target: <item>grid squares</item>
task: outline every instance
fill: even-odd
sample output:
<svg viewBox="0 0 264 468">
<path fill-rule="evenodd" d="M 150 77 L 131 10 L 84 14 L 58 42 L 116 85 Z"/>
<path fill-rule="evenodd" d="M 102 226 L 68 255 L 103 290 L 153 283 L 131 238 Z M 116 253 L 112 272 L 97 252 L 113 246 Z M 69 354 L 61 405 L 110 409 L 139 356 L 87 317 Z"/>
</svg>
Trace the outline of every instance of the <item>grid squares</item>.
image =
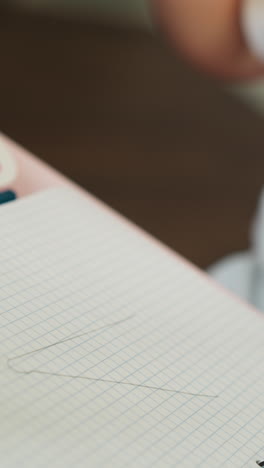
<svg viewBox="0 0 264 468">
<path fill-rule="evenodd" d="M 95 200 L 64 189 L 52 189 L 1 208 L 0 255 L 0 327 L 1 331 L 0 392 L 4 404 L 1 409 L 0 450 L 3 466 L 35 468 L 50 466 L 54 468 L 86 467 L 88 462 L 91 467 L 150 467 L 193 466 L 210 467 L 213 459 L 215 467 L 252 467 L 264 451 L 264 386 L 262 382 L 264 350 L 262 317 L 218 289 L 168 250 Z"/>
</svg>

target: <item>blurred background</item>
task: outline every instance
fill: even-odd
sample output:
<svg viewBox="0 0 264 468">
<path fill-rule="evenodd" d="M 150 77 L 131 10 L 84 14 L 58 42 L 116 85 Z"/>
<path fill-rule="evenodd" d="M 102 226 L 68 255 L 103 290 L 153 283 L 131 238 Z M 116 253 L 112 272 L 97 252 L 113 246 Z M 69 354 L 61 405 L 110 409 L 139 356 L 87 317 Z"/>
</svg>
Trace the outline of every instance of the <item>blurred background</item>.
<svg viewBox="0 0 264 468">
<path fill-rule="evenodd" d="M 166 243 L 199 266 L 206 267 L 228 253 L 247 248 L 250 223 L 264 178 L 264 154 L 263 87 L 262 83 L 227 88 L 190 68 L 178 57 L 152 22 L 147 2 L 142 0 L 0 0 L 0 87 L 1 91 L 0 122 L 1 130 Z"/>
</svg>

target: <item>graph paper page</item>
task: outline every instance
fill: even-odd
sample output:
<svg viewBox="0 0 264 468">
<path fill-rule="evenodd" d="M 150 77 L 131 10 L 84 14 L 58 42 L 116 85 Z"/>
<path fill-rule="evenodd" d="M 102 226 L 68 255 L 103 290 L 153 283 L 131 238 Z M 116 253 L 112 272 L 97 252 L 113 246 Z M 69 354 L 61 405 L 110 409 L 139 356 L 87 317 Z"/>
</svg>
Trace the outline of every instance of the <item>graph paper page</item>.
<svg viewBox="0 0 264 468">
<path fill-rule="evenodd" d="M 4 468 L 70 468 L 129 467 L 133 468 L 198 467 L 255 467 L 257 459 L 264 457 L 264 325 L 262 317 L 222 291 L 170 251 L 91 197 L 66 189 L 52 189 L 5 206 L 1 210 L 0 251 L 0 416 L 0 465 Z"/>
</svg>

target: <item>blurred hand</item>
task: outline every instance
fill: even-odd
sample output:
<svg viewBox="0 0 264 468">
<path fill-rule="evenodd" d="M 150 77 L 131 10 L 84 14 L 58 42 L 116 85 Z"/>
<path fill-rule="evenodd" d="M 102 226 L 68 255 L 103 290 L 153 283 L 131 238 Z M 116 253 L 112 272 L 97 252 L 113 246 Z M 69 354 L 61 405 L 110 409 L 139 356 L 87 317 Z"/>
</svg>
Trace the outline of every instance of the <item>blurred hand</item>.
<svg viewBox="0 0 264 468">
<path fill-rule="evenodd" d="M 242 11 L 248 20 L 249 33 L 252 33 L 254 43 L 254 35 L 258 34 L 257 39 L 258 45 L 263 36 L 260 47 L 264 46 L 264 0 L 151 0 L 154 6 L 154 10 L 157 14 L 158 20 L 168 33 L 174 45 L 189 59 L 200 67 L 218 76 L 229 78 L 248 78 L 264 74 L 264 51 L 263 55 L 263 62 L 249 50 L 247 45 L 251 41 L 246 41 L 245 36 L 242 31 L 241 25 Z M 258 15 L 262 10 L 263 16 Z"/>
</svg>

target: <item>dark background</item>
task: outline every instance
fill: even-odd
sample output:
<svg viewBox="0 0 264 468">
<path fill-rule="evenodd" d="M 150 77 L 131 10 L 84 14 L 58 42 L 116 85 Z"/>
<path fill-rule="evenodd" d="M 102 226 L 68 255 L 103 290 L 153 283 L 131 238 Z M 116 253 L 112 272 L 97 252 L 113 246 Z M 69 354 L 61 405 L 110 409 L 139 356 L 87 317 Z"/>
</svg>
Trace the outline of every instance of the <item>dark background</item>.
<svg viewBox="0 0 264 468">
<path fill-rule="evenodd" d="M 264 177 L 264 121 L 226 92 L 216 83 L 185 66 L 160 35 L 139 30 L 97 25 L 78 20 L 53 18 L 12 11 L 0 6 L 0 87 L 1 91 L 0 118 L 1 130 L 158 237 L 198 265 L 205 267 L 227 253 L 247 247 L 249 225 Z"/>
</svg>

